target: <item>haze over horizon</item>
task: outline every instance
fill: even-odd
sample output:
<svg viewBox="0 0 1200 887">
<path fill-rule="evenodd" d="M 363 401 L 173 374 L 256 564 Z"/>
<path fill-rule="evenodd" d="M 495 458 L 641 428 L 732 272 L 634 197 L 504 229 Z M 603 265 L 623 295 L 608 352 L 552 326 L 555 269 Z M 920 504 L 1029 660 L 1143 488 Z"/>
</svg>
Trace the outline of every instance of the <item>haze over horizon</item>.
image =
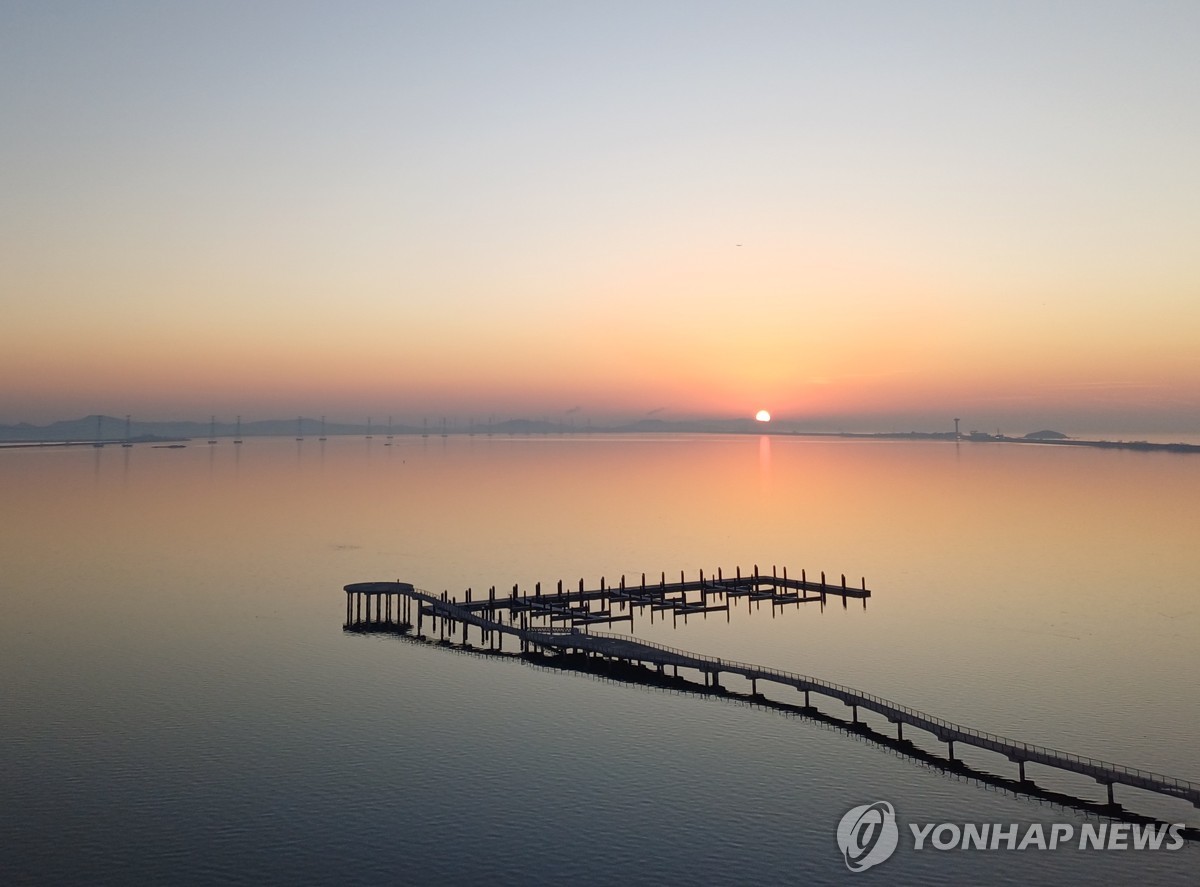
<svg viewBox="0 0 1200 887">
<path fill-rule="evenodd" d="M 779 421 L 851 430 L 974 428 L 1200 432 L 1200 167 L 1200 5 L 1188 2 L 922 3 L 383 4 L 379 3 L 7 3 L 0 12 L 0 111 L 7 122 L 1 174 L 0 266 L 5 332 L 0 357 L 0 424 L 49 422 L 98 413 L 158 420 L 329 415 L 331 421 L 512 418 L 748 418 L 764 407 Z"/>
<path fill-rule="evenodd" d="M 341 435 L 375 434 L 424 435 L 480 433 L 493 430 L 501 434 L 575 433 L 579 434 L 634 431 L 696 434 L 749 433 L 795 435 L 954 435 L 954 420 L 931 416 L 926 424 L 906 425 L 879 423 L 871 426 L 869 418 L 855 417 L 850 423 L 818 418 L 799 421 L 774 417 L 764 420 L 753 417 L 708 416 L 669 416 L 657 411 L 650 415 L 621 415 L 589 416 L 576 412 L 565 415 L 490 415 L 463 417 L 419 417 L 400 415 L 358 417 L 302 414 L 290 417 L 277 415 L 139 416 L 97 413 L 55 419 L 42 422 L 0 422 L 0 433 L 7 429 L 16 435 L 10 440 L 120 440 L 128 422 L 133 436 L 169 434 L 202 435 L 233 436 L 238 428 L 244 436 Z M 1023 437 L 1046 431 L 1060 433 L 1057 428 L 989 428 L 970 421 L 958 428 L 963 438 L 975 434 Z M 1105 429 L 1069 427 L 1072 439 L 1122 439 L 1107 437 Z M 1158 443 L 1195 443 L 1196 435 L 1184 433 L 1179 439 L 1170 432 L 1150 433 Z M 37 431 L 51 432 L 47 438 L 29 436 Z"/>
</svg>

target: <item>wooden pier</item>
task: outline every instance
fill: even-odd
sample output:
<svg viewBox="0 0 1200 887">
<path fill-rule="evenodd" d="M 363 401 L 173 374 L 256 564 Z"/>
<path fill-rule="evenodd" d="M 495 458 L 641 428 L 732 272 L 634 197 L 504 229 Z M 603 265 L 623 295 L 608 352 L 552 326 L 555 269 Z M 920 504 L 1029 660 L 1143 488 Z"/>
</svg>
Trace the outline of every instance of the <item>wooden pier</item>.
<svg viewBox="0 0 1200 887">
<path fill-rule="evenodd" d="M 842 702 L 852 710 L 852 723 L 858 724 L 859 710 L 870 711 L 896 725 L 896 740 L 904 742 L 904 726 L 923 730 L 947 745 L 949 762 L 953 762 L 956 742 L 998 753 L 1017 765 L 1020 783 L 1026 783 L 1025 764 L 1034 763 L 1087 776 L 1107 788 L 1108 805 L 1115 806 L 1114 785 L 1121 784 L 1187 801 L 1200 809 L 1200 785 L 1184 780 L 975 730 L 862 691 L 809 676 L 753 664 L 707 656 L 625 636 L 589 630 L 591 623 L 613 621 L 611 609 L 590 610 L 590 603 L 628 602 L 631 607 L 670 608 L 677 616 L 696 606 L 702 611 L 727 608 L 730 597 L 767 598 L 775 605 L 823 600 L 829 595 L 868 598 L 865 582 L 858 588 L 799 580 L 756 572 L 746 577 L 703 579 L 668 584 L 662 576 L 660 582 L 627 587 L 623 579 L 617 588 L 580 589 L 568 592 L 559 587 L 551 594 L 518 595 L 516 587 L 509 596 L 496 596 L 494 588 L 484 600 L 457 601 L 447 594 L 435 595 L 403 582 L 371 582 L 346 585 L 346 630 L 357 632 L 385 631 L 423 634 L 424 620 L 430 619 L 430 632 L 449 642 L 460 636 L 466 644 L 470 628 L 478 628 L 481 646 L 502 652 L 505 637 L 514 637 L 520 651 L 582 655 L 655 668 L 661 674 L 669 667 L 677 675 L 680 668 L 701 673 L 705 686 L 719 693 L 721 674 L 735 674 L 751 681 L 752 697 L 758 696 L 758 682 L 768 682 L 804 693 L 804 708 L 809 708 L 812 693 Z M 689 592 L 699 592 L 699 600 L 689 603 Z"/>
<path fill-rule="evenodd" d="M 803 570 L 799 579 L 788 576 L 787 570 L 772 567 L 770 575 L 756 566 L 744 575 L 739 567 L 728 577 L 722 569 L 706 576 L 702 570 L 690 581 L 682 571 L 677 583 L 661 573 L 657 582 L 642 573 L 638 581 L 629 583 L 623 575 L 614 586 L 601 577 L 597 587 L 587 588 L 582 577 L 575 588 L 567 588 L 560 579 L 554 588 L 544 591 L 539 581 L 530 592 L 522 593 L 516 584 L 506 593 L 493 586 L 476 597 L 468 588 L 462 601 L 444 594 L 438 599 L 454 605 L 464 612 L 527 629 L 565 623 L 573 627 L 628 622 L 632 625 L 635 612 L 647 611 L 651 622 L 668 614 L 675 620 L 699 614 L 726 612 L 744 598 L 749 609 L 768 600 L 773 607 L 814 603 L 824 606 L 830 597 L 840 598 L 844 608 L 850 599 L 861 599 L 864 609 L 871 594 L 863 578 L 858 586 L 848 585 L 844 573 L 837 582 L 828 581 L 824 572 L 811 580 Z M 366 590 L 365 585 L 347 586 L 347 624 L 354 622 L 364 626 L 402 621 L 416 624 L 419 631 L 424 616 L 435 617 L 429 603 L 414 608 L 405 592 L 396 592 L 395 586 L 408 586 L 404 583 L 383 583 L 394 587 L 391 592 Z"/>
</svg>

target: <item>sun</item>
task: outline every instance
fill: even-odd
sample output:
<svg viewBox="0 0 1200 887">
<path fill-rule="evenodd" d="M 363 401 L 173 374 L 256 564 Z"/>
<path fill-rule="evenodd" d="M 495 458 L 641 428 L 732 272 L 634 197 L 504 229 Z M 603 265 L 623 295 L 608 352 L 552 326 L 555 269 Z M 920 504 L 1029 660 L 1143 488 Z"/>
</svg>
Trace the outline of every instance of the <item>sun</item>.
<svg viewBox="0 0 1200 887">
<path fill-rule="evenodd" d="M 756 412 L 755 418 L 757 421 L 765 423 L 771 421 L 771 414 L 767 410 L 763 409 Z"/>
</svg>

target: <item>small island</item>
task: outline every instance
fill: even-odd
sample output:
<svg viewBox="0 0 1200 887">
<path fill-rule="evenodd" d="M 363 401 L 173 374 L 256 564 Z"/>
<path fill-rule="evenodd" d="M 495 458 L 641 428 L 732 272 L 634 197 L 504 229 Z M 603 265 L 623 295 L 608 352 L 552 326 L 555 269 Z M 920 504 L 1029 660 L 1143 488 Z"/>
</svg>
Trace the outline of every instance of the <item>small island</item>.
<svg viewBox="0 0 1200 887">
<path fill-rule="evenodd" d="M 1031 432 L 1025 435 L 1023 439 L 1028 440 L 1069 440 L 1068 435 L 1052 430 L 1040 430 L 1042 431 Z"/>
</svg>

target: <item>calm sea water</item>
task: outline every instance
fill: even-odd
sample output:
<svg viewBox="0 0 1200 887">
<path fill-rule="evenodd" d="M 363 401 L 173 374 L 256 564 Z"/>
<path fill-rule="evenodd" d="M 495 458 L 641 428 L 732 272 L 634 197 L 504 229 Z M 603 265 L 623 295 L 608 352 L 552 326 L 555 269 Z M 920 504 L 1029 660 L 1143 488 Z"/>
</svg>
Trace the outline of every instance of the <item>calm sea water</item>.
<svg viewBox="0 0 1200 887">
<path fill-rule="evenodd" d="M 251 440 L 242 445 L 2 451 L 0 628 L 0 869 L 4 883 L 692 884 L 887 883 L 1195 883 L 1200 847 L 1171 852 L 912 852 L 907 822 L 1082 823 L 1101 820 L 944 773 L 823 724 L 741 704 L 609 682 L 382 637 L 343 634 L 344 583 L 398 578 L 437 592 L 544 584 L 774 566 L 866 580 L 876 593 L 867 606 L 747 609 L 678 623 L 637 621 L 637 635 L 686 649 L 790 669 L 858 687 L 973 727 L 1198 781 L 1200 607 L 1194 538 L 1200 499 L 1200 457 L 1050 447 L 732 437 L 540 437 Z M 845 810 L 877 799 L 894 803 L 904 832 L 896 856 L 863 875 L 847 872 L 833 835 Z M 1200 822 L 1191 806 L 1117 786 L 1118 801 L 1167 821 Z M 1104 789 L 1088 780 L 1029 767 L 1037 783 L 1099 802 Z M 962 748 L 965 760 L 1010 777 L 1015 765 Z M 940 754 L 939 744 L 912 731 L 905 736 Z"/>
</svg>

